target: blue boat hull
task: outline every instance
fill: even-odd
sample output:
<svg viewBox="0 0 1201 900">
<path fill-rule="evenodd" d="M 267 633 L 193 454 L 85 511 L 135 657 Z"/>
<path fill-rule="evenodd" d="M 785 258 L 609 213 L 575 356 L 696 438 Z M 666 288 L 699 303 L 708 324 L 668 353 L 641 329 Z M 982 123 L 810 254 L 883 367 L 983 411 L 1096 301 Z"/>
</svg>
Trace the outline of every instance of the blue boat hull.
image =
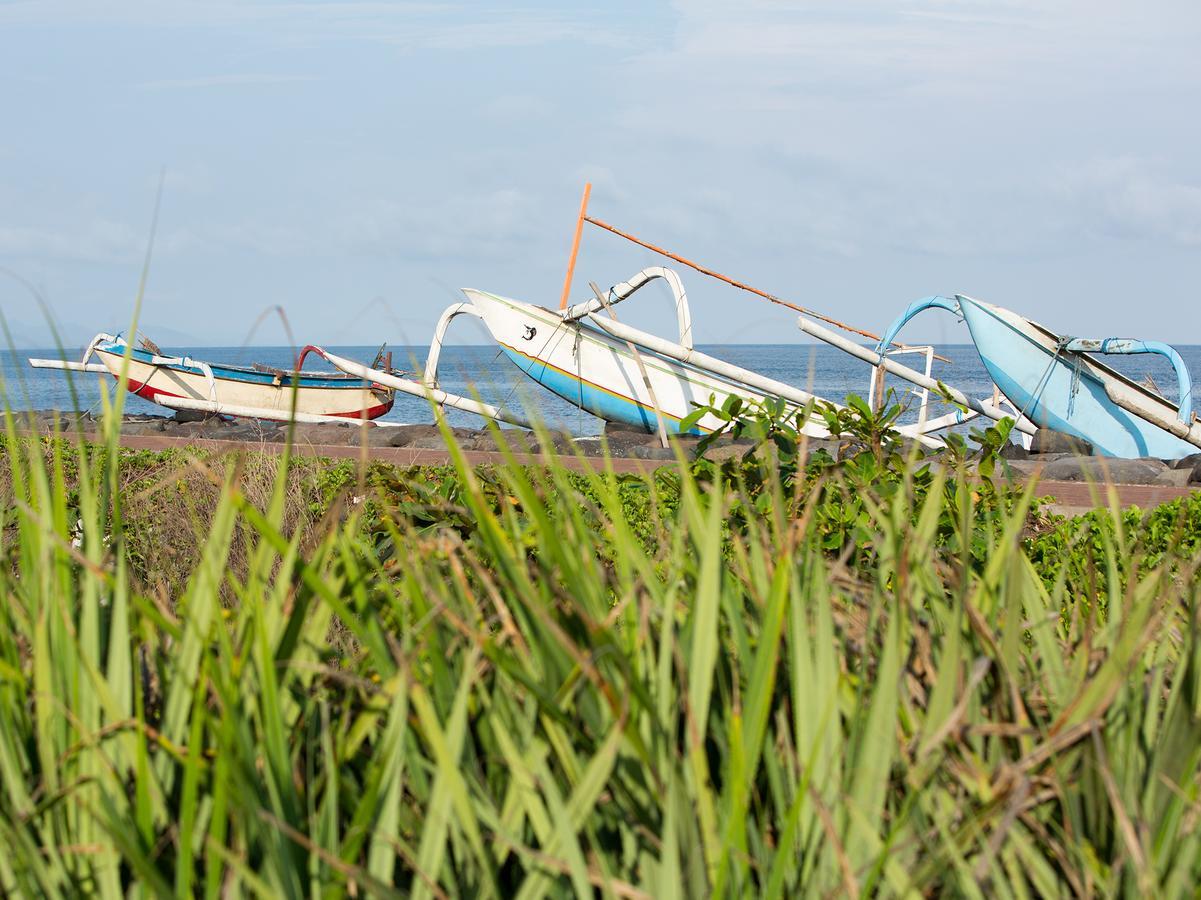
<svg viewBox="0 0 1201 900">
<path fill-rule="evenodd" d="M 1117 406 L 1108 395 L 1103 381 L 1086 366 L 1078 365 L 1075 353 L 1055 353 L 1038 332 L 1026 333 L 1000 315 L 996 308 L 959 296 L 959 307 L 982 361 L 1000 391 L 1035 424 L 1087 440 L 1098 454 L 1119 458 L 1152 457 L 1171 460 L 1198 452 L 1198 448 Z M 1176 412 L 1162 400 L 1166 410 L 1174 417 Z M 1149 404 L 1159 398 L 1149 397 Z"/>
</svg>

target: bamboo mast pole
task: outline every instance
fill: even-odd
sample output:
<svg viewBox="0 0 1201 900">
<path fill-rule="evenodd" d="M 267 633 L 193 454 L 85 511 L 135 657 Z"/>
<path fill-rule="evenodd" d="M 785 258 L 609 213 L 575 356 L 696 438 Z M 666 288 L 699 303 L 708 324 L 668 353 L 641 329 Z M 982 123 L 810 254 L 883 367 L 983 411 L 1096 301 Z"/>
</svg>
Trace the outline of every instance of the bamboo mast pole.
<svg viewBox="0 0 1201 900">
<path fill-rule="evenodd" d="M 585 184 L 573 240 L 559 309 L 566 309 L 568 304 L 570 291 L 584 224 L 586 216 L 591 187 L 590 182 Z"/>
<path fill-rule="evenodd" d="M 881 336 L 839 321 L 812 310 L 793 303 L 722 274 L 656 245 L 652 244 L 596 218 L 589 216 L 582 209 L 581 222 L 585 221 L 645 248 L 689 267 L 701 273 L 790 309 L 856 334 L 878 342 Z M 894 341 L 892 345 L 898 347 L 908 346 Z M 950 362 L 945 357 L 935 356 L 940 360 Z M 573 247 L 572 265 L 574 266 L 574 249 Z"/>
</svg>

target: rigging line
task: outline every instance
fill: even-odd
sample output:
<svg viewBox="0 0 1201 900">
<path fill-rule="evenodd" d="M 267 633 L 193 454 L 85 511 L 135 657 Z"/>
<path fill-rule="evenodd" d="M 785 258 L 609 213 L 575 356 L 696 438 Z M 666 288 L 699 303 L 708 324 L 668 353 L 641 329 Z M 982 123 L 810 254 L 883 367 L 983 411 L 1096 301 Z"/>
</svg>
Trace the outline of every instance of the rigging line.
<svg viewBox="0 0 1201 900">
<path fill-rule="evenodd" d="M 592 216 L 584 215 L 583 220 L 645 248 L 689 267 L 701 273 L 790 309 L 835 326 L 841 329 L 877 341 L 881 336 L 834 319 L 815 311 L 791 302 L 724 275 L 663 248 L 652 244 Z M 891 345 L 899 348 L 912 349 L 910 346 L 893 341 Z M 948 363 L 952 361 L 936 353 L 935 358 Z"/>
<path fill-rule="evenodd" d="M 1061 338 L 1057 345 L 1055 353 L 1036 384 L 1035 390 L 1031 392 L 1030 396 L 1027 401 L 1018 412 L 1018 419 L 1027 418 L 1027 411 L 1032 403 L 1037 407 L 1042 391 L 1047 387 L 1052 370 L 1063 352 L 1067 342 L 1072 339 L 1068 338 Z"/>
</svg>

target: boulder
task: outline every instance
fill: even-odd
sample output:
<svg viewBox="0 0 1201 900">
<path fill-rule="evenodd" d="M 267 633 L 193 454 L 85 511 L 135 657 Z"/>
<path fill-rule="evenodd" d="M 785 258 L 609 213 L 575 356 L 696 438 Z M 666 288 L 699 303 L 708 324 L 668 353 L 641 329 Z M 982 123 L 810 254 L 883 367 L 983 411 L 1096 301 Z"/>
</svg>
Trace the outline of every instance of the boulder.
<svg viewBox="0 0 1201 900">
<path fill-rule="evenodd" d="M 252 442 L 274 442 L 283 440 L 283 430 L 272 423 L 265 423 L 254 421 L 239 421 L 216 432 L 214 436 L 224 440 Z"/>
<path fill-rule="evenodd" d="M 164 423 L 163 430 L 173 437 L 212 439 L 223 439 L 224 424 L 219 420 L 200 421 L 180 423 L 172 422 Z"/>
<path fill-rule="evenodd" d="M 641 434 L 645 435 L 651 433 L 644 427 L 621 422 L 605 421 L 603 428 L 603 432 L 606 436 L 610 436 L 620 433 Z"/>
<path fill-rule="evenodd" d="M 1093 450 L 1091 444 L 1075 437 L 1045 428 L 1038 428 L 1034 434 L 1030 451 L 1034 454 L 1061 453 L 1088 456 L 1092 454 Z"/>
<path fill-rule="evenodd" d="M 539 448 L 539 442 L 536 436 L 529 431 L 514 429 L 505 429 L 499 441 L 491 431 L 483 430 L 459 441 L 463 449 L 490 452 L 501 452 L 502 445 L 507 446 L 508 452 L 520 454 L 530 454 L 537 453 Z"/>
<path fill-rule="evenodd" d="M 645 431 L 627 430 L 611 430 L 607 427 L 603 435 L 611 454 L 615 456 L 626 456 L 634 447 L 661 446 L 658 434 Z"/>
<path fill-rule="evenodd" d="M 1172 468 L 1177 469 L 1185 469 L 1191 471 L 1201 464 L 1201 452 L 1199 452 L 1173 460 L 1167 461 L 1168 465 Z"/>
<path fill-rule="evenodd" d="M 685 458 L 693 458 L 696 454 L 696 449 L 700 439 L 697 435 L 682 435 L 676 434 L 670 436 L 669 439 L 673 447 L 679 446 Z"/>
<path fill-rule="evenodd" d="M 603 447 L 599 436 L 584 436 L 573 440 L 569 449 L 573 453 L 578 453 L 587 457 L 597 457 L 603 455 Z"/>
<path fill-rule="evenodd" d="M 744 445 L 733 443 L 724 443 L 711 446 L 705 452 L 705 458 L 715 462 L 735 458 L 740 458 L 748 451 L 749 447 Z"/>
<path fill-rule="evenodd" d="M 1002 471 L 1006 470 L 1010 473 L 1018 477 L 1025 478 L 1029 477 L 1044 468 L 1044 464 L 1036 459 L 1004 459 Z"/>
<path fill-rule="evenodd" d="M 415 449 L 445 449 L 445 441 L 438 426 L 433 424 L 412 424 L 384 429 L 389 435 L 389 445 L 393 447 L 411 447 Z M 460 443 L 473 439 L 479 433 L 475 430 L 459 428 L 454 428 L 450 431 Z"/>
<path fill-rule="evenodd" d="M 639 446 L 631 448 L 628 456 L 635 459 L 654 460 L 673 460 L 676 458 L 674 450 L 669 447 L 665 448 L 660 445 L 656 446 Z"/>
<path fill-rule="evenodd" d="M 349 423 L 299 423 L 289 426 L 292 430 L 292 439 L 294 443 L 316 446 L 326 445 L 343 446 L 358 442 L 360 425 Z"/>
<path fill-rule="evenodd" d="M 1161 460 L 1147 459 L 1120 459 L 1093 457 L 1080 457 L 1073 459 L 1059 459 L 1044 466 L 1041 475 L 1043 479 L 1057 481 L 1089 481 L 1101 483 L 1107 482 L 1117 484 L 1156 484 L 1159 476 L 1168 469 Z"/>
<path fill-rule="evenodd" d="M 1167 468 L 1156 477 L 1156 483 L 1162 484 L 1175 487 L 1186 487 L 1189 483 L 1193 475 L 1193 471 L 1189 469 L 1185 469 Z"/>
<path fill-rule="evenodd" d="M 166 427 L 162 419 L 156 419 L 149 421 L 144 420 L 140 421 L 126 422 L 122 424 L 122 434 L 129 435 L 150 435 L 162 433 Z"/>
<path fill-rule="evenodd" d="M 999 455 L 1002 459 L 1011 460 L 1024 460 L 1030 457 L 1030 452 L 1020 444 L 1012 442 L 1008 442 L 999 450 Z"/>
<path fill-rule="evenodd" d="M 220 421 L 220 417 L 216 414 L 197 410 L 179 409 L 174 411 L 173 418 L 175 422 L 182 423 L 191 423 L 202 422 L 215 419 Z"/>
</svg>

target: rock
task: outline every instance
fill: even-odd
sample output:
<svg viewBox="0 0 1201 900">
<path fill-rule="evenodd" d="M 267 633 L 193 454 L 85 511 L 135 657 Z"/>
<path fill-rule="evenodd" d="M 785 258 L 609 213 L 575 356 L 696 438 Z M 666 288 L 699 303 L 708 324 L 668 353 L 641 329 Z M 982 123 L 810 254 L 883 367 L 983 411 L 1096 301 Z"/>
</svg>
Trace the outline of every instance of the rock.
<svg viewBox="0 0 1201 900">
<path fill-rule="evenodd" d="M 746 453 L 749 448 L 743 445 L 730 443 L 711 445 L 705 453 L 705 458 L 715 462 L 733 458 L 740 458 Z"/>
<path fill-rule="evenodd" d="M 999 455 L 1002 459 L 1011 460 L 1024 460 L 1030 457 L 1030 452 L 1020 444 L 1011 442 L 1007 442 L 999 451 Z"/>
<path fill-rule="evenodd" d="M 484 430 L 459 442 L 463 449 L 488 452 L 501 452 L 502 445 L 506 445 L 509 452 L 517 454 L 534 454 L 538 452 L 539 444 L 537 437 L 533 434 L 527 431 L 515 429 L 505 429 L 499 439 L 490 431 Z"/>
<path fill-rule="evenodd" d="M 417 450 L 446 450 L 446 443 L 441 434 L 434 434 L 432 435 L 425 435 L 417 437 L 402 445 L 405 448 Z"/>
<path fill-rule="evenodd" d="M 292 439 L 294 443 L 317 446 L 324 445 L 344 446 L 358 441 L 360 425 L 348 423 L 298 423 L 291 426 L 284 426 L 292 428 Z"/>
<path fill-rule="evenodd" d="M 584 436 L 573 440 L 569 449 L 570 453 L 578 453 L 587 457 L 597 457 L 603 455 L 603 447 L 599 436 Z"/>
<path fill-rule="evenodd" d="M 60 432 L 74 431 L 80 428 L 88 429 L 93 423 L 90 415 L 85 412 L 60 412 L 52 410 L 45 411 L 32 411 L 27 413 L 13 412 L 15 423 L 18 429 L 29 428 L 40 433 L 49 433 L 53 431 L 57 421 L 57 427 Z"/>
<path fill-rule="evenodd" d="M 552 431 L 542 437 L 536 446 L 540 449 L 544 448 L 548 443 L 557 452 L 561 454 L 566 453 L 570 453 L 574 451 L 575 438 L 570 432 L 564 431 Z"/>
<path fill-rule="evenodd" d="M 806 445 L 807 453 L 807 458 L 812 456 L 820 451 L 825 451 L 833 460 L 838 460 L 844 449 L 843 442 L 838 440 L 830 439 L 809 439 Z"/>
<path fill-rule="evenodd" d="M 365 445 L 373 448 L 391 447 L 393 438 L 390 432 L 396 429 L 389 426 L 384 427 L 368 425 L 359 427 L 350 443 L 353 447 Z"/>
<path fill-rule="evenodd" d="M 386 428 L 390 438 L 389 445 L 395 447 L 413 447 L 417 449 L 445 449 L 445 442 L 438 426 L 433 424 L 415 424 Z M 474 438 L 479 432 L 462 428 L 454 428 L 450 431 L 460 443 Z M 422 445 L 418 446 L 415 441 L 422 440 Z"/>
<path fill-rule="evenodd" d="M 699 444 L 700 438 L 694 435 L 682 435 L 676 434 L 668 437 L 673 447 L 678 446 L 686 458 L 695 458 L 697 445 Z"/>
<path fill-rule="evenodd" d="M 1045 428 L 1039 428 L 1034 435 L 1030 452 L 1034 454 L 1063 453 L 1087 456 L 1092 455 L 1092 446 L 1087 442 L 1071 436 Z"/>
<path fill-rule="evenodd" d="M 658 434 L 644 431 L 624 430 L 606 430 L 603 436 L 611 454 L 615 456 L 626 456 L 634 447 L 661 446 Z"/>
<path fill-rule="evenodd" d="M 173 437 L 186 437 L 208 439 L 222 439 L 223 424 L 218 420 L 209 420 L 183 423 L 164 423 L 164 429 Z"/>
<path fill-rule="evenodd" d="M 1168 468 L 1159 474 L 1156 478 L 1156 483 L 1177 487 L 1186 487 L 1194 474 L 1192 470 Z"/>
<path fill-rule="evenodd" d="M 161 433 L 165 430 L 165 423 L 161 420 L 143 421 L 126 422 L 122 424 L 122 434 L 129 435 L 149 435 Z"/>
<path fill-rule="evenodd" d="M 202 422 L 215 419 L 219 421 L 219 417 L 214 413 L 210 413 L 197 410 L 179 409 L 174 412 L 173 418 L 175 422 L 182 423 L 191 423 Z"/>
<path fill-rule="evenodd" d="M 642 426 L 637 426 L 622 422 L 617 422 L 605 421 L 603 428 L 603 432 L 606 436 L 610 436 L 620 433 L 641 434 L 645 435 L 651 433 L 648 429 Z"/>
<path fill-rule="evenodd" d="M 263 423 L 252 421 L 246 422 L 240 421 L 218 431 L 214 436 L 224 440 L 254 442 L 267 442 L 282 441 L 283 434 L 281 429 L 269 423 Z"/>
<path fill-rule="evenodd" d="M 1040 461 L 1033 459 L 1005 459 L 1003 466 L 1012 473 L 1020 477 L 1025 478 L 1037 473 L 1044 468 L 1044 464 Z"/>
<path fill-rule="evenodd" d="M 1074 459 L 1059 459 L 1044 466 L 1041 475 L 1042 479 L 1057 481 L 1091 481 L 1101 483 L 1107 482 L 1117 484 L 1155 484 L 1159 475 L 1168 470 L 1163 461 L 1150 459 L 1120 459 L 1093 457 L 1081 457 Z"/>
<path fill-rule="evenodd" d="M 1201 461 L 1198 461 L 1194 468 L 1190 479 L 1190 483 L 1194 483 L 1201 484 Z"/>
<path fill-rule="evenodd" d="M 641 446 L 630 448 L 629 458 L 651 460 L 673 460 L 676 458 L 674 450 L 670 447 L 666 448 L 659 446 Z"/>
<path fill-rule="evenodd" d="M 1191 471 L 1199 465 L 1201 465 L 1201 453 L 1196 453 L 1173 460 L 1167 461 L 1169 466 L 1174 469 L 1185 469 Z"/>
</svg>

